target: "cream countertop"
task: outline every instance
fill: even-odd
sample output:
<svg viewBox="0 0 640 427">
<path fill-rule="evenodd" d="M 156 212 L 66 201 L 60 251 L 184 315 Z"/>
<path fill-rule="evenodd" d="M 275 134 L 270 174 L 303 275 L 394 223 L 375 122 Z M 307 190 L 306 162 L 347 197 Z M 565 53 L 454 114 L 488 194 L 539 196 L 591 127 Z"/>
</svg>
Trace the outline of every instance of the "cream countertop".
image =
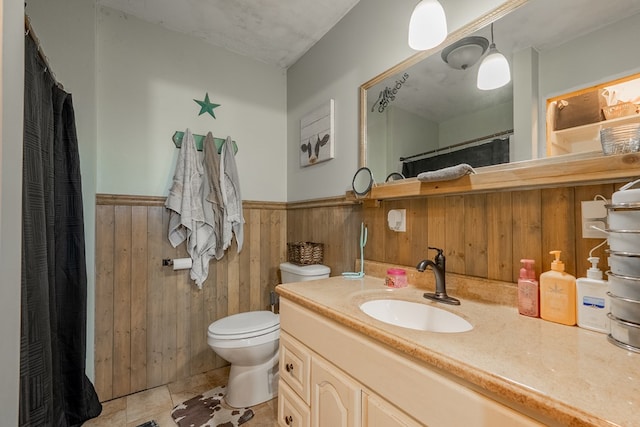
<svg viewBox="0 0 640 427">
<path fill-rule="evenodd" d="M 460 298 L 461 306 L 452 306 L 428 301 L 422 297 L 424 290 L 412 287 L 397 289 L 386 288 L 382 279 L 366 276 L 362 279 L 347 279 L 336 277 L 321 280 L 277 285 L 276 290 L 281 296 L 406 354 L 450 373 L 490 393 L 531 409 L 566 425 L 640 426 L 640 355 L 617 347 L 607 341 L 606 335 L 576 327 L 570 327 L 520 315 L 515 307 Z M 357 308 L 363 301 L 381 298 L 394 298 L 430 304 L 460 315 L 473 325 L 473 330 L 463 333 L 447 334 L 412 330 L 383 323 L 366 315 Z M 454 291 L 448 291 L 453 296 L 458 297 Z"/>
</svg>

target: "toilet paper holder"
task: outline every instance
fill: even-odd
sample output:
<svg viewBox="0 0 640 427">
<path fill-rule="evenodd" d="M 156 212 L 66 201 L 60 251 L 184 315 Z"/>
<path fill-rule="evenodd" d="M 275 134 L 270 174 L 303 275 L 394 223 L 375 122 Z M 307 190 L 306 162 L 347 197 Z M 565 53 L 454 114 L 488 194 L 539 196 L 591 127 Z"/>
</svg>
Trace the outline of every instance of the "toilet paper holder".
<svg viewBox="0 0 640 427">
<path fill-rule="evenodd" d="M 162 261 L 162 265 L 165 266 L 173 266 L 173 270 L 180 270 L 191 269 L 192 267 L 192 259 L 190 258 L 180 258 L 176 259 L 163 259 Z"/>
</svg>

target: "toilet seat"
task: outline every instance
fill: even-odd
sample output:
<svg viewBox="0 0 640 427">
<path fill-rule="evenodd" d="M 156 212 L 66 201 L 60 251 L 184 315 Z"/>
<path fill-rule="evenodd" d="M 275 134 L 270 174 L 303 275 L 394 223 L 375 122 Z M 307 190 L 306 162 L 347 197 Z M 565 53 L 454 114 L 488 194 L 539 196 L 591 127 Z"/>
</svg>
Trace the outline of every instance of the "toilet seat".
<svg viewBox="0 0 640 427">
<path fill-rule="evenodd" d="M 249 338 L 265 335 L 278 330 L 280 326 L 279 315 L 273 313 L 265 310 L 266 311 L 259 311 L 240 313 L 223 318 L 216 321 L 209 325 L 208 330 L 208 337 L 219 340 L 233 340 Z"/>
</svg>

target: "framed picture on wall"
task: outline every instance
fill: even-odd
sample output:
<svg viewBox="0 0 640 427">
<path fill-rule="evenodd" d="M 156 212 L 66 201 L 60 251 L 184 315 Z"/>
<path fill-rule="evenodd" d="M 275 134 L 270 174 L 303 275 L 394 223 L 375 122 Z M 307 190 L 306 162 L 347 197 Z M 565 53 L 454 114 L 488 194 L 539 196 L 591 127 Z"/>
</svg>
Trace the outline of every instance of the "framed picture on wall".
<svg viewBox="0 0 640 427">
<path fill-rule="evenodd" d="M 330 99 L 329 101 L 313 111 L 302 117 L 300 125 L 301 130 L 300 149 L 300 163 L 301 167 L 310 166 L 334 158 L 334 100 Z"/>
</svg>

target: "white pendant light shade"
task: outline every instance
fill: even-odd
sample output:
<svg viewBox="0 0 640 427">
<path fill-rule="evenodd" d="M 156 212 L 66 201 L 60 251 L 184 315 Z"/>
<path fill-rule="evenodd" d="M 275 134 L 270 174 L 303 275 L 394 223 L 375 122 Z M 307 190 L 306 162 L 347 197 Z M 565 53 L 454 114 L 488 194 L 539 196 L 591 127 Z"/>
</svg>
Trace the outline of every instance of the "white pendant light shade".
<svg viewBox="0 0 640 427">
<path fill-rule="evenodd" d="M 409 29 L 408 43 L 411 48 L 415 50 L 428 50 L 438 45 L 444 41 L 447 36 L 447 26 L 445 12 L 438 0 L 422 0 L 415 8 L 410 18 Z"/>
<path fill-rule="evenodd" d="M 505 56 L 496 49 L 494 43 L 490 47 L 488 55 L 484 59 L 479 67 L 477 79 L 477 87 L 482 90 L 489 90 L 496 89 L 505 85 L 511 80 L 509 64 Z"/>
<path fill-rule="evenodd" d="M 491 25 L 491 44 L 489 48 L 489 52 L 480 65 L 477 77 L 477 87 L 481 90 L 491 90 L 496 89 L 505 85 L 511 80 L 509 64 L 505 56 L 498 51 L 494 42 L 493 22 Z"/>
</svg>

